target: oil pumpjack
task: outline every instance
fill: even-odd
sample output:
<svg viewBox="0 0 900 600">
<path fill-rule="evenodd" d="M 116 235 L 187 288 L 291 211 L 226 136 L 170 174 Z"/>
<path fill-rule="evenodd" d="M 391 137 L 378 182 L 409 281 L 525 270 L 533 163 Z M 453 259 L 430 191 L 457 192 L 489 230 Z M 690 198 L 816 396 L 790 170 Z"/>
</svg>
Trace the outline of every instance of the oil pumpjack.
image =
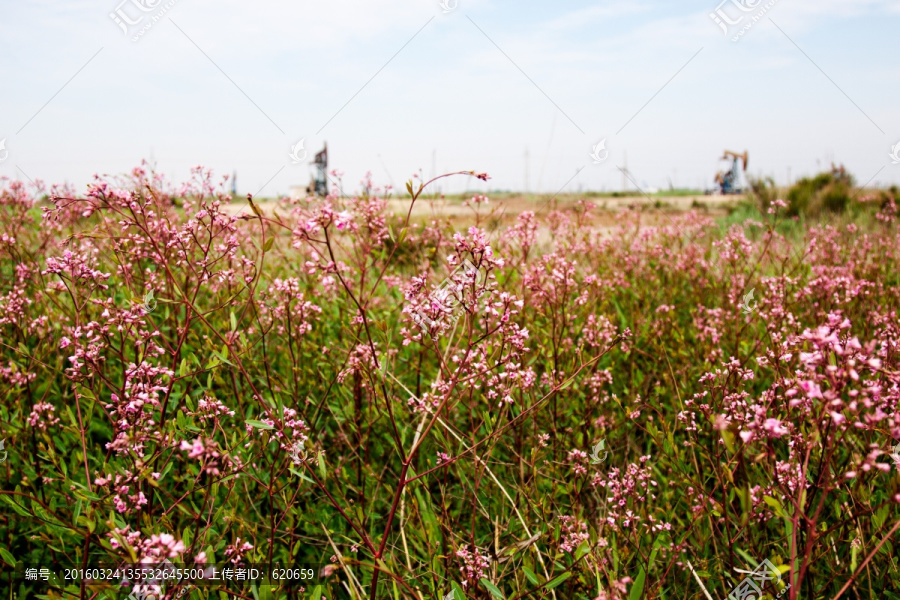
<svg viewBox="0 0 900 600">
<path fill-rule="evenodd" d="M 315 155 L 314 164 L 316 168 L 316 172 L 307 188 L 307 192 L 312 195 L 322 196 L 326 196 L 328 192 L 327 177 L 328 156 L 327 149 L 327 141 L 322 150 Z"/>
<path fill-rule="evenodd" d="M 715 180 L 718 187 L 714 192 L 723 195 L 743 193 L 743 189 L 739 187 L 741 179 L 741 172 L 746 173 L 749 156 L 748 150 L 741 154 L 726 150 L 720 160 L 732 160 L 731 168 L 726 172 L 719 171 L 716 175 Z"/>
</svg>

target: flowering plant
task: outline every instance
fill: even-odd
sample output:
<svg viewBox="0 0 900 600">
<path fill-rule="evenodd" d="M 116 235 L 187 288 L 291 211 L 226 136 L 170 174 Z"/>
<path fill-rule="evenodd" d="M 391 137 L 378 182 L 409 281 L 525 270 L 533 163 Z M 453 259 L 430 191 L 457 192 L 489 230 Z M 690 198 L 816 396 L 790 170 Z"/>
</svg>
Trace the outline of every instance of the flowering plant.
<svg viewBox="0 0 900 600">
<path fill-rule="evenodd" d="M 448 590 L 471 597 L 624 598 L 724 596 L 738 583 L 732 574 L 765 557 L 784 572 L 790 599 L 837 597 L 848 589 L 877 589 L 892 568 L 900 489 L 890 455 L 900 440 L 897 279 L 900 250 L 894 201 L 867 204 L 851 221 L 805 225 L 782 220 L 783 202 L 723 231 L 699 211 L 671 217 L 628 210 L 611 217 L 589 202 L 483 220 L 481 209 L 502 202 L 477 195 L 467 202 L 476 220 L 462 227 L 420 208 L 430 182 L 409 182 L 402 213 L 391 213 L 392 191 L 363 181 L 364 193 L 262 203 L 230 197 L 209 170 L 197 167 L 180 187 L 141 167 L 122 179 L 97 178 L 84 195 L 59 186 L 48 193 L 3 180 L 0 190 L 0 412 L 6 458 L 0 515 L 6 532 L 0 554 L 9 567 L 68 563 L 317 564 L 316 579 L 302 583 L 313 598 L 445 597 Z M 249 582 L 229 582 L 222 590 L 252 598 Z M 278 583 L 286 597 L 300 597 L 300 585 Z M 752 312 L 740 309 L 749 290 L 756 290 Z M 601 438 L 605 460 L 589 460 Z M 52 593 L 81 594 L 71 584 Z M 177 589 L 153 590 L 171 600 Z"/>
</svg>

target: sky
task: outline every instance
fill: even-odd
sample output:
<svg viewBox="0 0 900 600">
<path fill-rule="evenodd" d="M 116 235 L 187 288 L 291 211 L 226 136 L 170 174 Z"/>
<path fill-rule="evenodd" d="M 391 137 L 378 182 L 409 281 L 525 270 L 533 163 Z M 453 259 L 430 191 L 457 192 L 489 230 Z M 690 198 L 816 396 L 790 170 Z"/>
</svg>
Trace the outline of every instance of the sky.
<svg viewBox="0 0 900 600">
<path fill-rule="evenodd" d="M 214 0 L 1 0 L 0 5 L 0 177 L 84 186 L 97 174 L 119 175 L 148 160 L 174 183 L 189 179 L 191 166 L 202 165 L 221 175 L 237 173 L 237 193 L 269 197 L 309 183 L 313 154 L 328 142 L 330 167 L 341 173 L 343 190 L 351 194 L 369 171 L 375 184 L 402 190 L 411 176 L 473 170 L 491 175 L 487 183 L 462 175 L 440 181 L 445 193 L 511 190 L 549 194 L 569 192 L 711 187 L 724 149 L 749 153 L 749 173 L 785 183 L 841 163 L 864 185 L 900 185 L 900 67 L 895 33 L 900 25 L 900 0 L 617 0 L 535 2 L 504 0 Z"/>
</svg>

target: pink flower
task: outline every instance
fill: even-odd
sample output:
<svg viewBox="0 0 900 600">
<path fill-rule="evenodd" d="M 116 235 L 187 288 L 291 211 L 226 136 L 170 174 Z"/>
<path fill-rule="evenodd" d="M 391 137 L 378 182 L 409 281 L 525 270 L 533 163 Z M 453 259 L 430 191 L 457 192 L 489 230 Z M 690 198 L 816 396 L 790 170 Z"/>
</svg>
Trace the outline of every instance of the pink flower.
<svg viewBox="0 0 900 600">
<path fill-rule="evenodd" d="M 33 407 L 28 419 L 28 424 L 33 427 L 39 430 L 46 431 L 49 427 L 54 426 L 60 423 L 60 419 L 55 416 L 55 407 L 49 403 L 43 402 L 38 402 Z"/>
<path fill-rule="evenodd" d="M 768 433 L 770 437 L 781 437 L 789 433 L 788 429 L 784 427 L 779 419 L 767 418 L 763 424 L 763 429 Z"/>
<path fill-rule="evenodd" d="M 471 585 L 476 583 L 485 577 L 485 573 L 490 565 L 490 558 L 486 555 L 480 553 L 477 548 L 473 547 L 471 551 L 467 547 L 462 547 L 456 550 L 455 556 L 461 561 L 460 567 L 460 571 L 463 577 L 462 587 L 467 588 Z"/>
<path fill-rule="evenodd" d="M 229 558 L 229 562 L 236 564 L 242 560 L 245 553 L 253 548 L 253 545 L 246 541 L 242 542 L 241 538 L 237 537 L 234 543 L 226 547 L 225 552 L 226 558 Z"/>
<path fill-rule="evenodd" d="M 352 219 L 352 215 L 347 211 L 343 211 L 334 215 L 335 218 L 334 223 L 337 229 L 342 231 L 347 228 Z"/>
<path fill-rule="evenodd" d="M 191 443 L 182 440 L 180 448 L 183 451 L 188 451 L 189 453 L 188 458 L 196 458 L 202 456 L 205 452 L 205 448 L 200 438 L 197 438 Z"/>
<path fill-rule="evenodd" d="M 589 535 L 587 531 L 587 523 L 583 522 L 572 516 L 567 516 L 559 515 L 557 519 L 561 522 L 560 529 L 561 536 L 560 541 L 560 551 L 567 553 L 573 553 L 581 543 L 589 540 Z"/>
</svg>

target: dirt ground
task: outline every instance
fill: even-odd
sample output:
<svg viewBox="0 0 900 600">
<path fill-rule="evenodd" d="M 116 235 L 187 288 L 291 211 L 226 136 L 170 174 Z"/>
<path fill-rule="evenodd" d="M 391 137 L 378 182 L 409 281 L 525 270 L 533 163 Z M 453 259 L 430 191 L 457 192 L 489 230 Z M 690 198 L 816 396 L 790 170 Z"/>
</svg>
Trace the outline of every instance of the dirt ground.
<svg viewBox="0 0 900 600">
<path fill-rule="evenodd" d="M 477 206 L 483 222 L 488 221 L 494 224 L 511 224 L 519 214 L 526 211 L 545 214 L 555 209 L 562 210 L 573 208 L 583 198 L 598 207 L 593 220 L 598 228 L 611 228 L 618 223 L 618 213 L 629 208 L 641 210 L 646 214 L 645 226 L 664 223 L 669 215 L 688 211 L 693 207 L 700 207 L 712 216 L 726 215 L 728 207 L 737 202 L 739 196 L 717 196 L 701 195 L 679 196 L 642 196 L 585 198 L 577 195 L 565 195 L 557 198 L 515 195 L 506 195 L 490 199 L 488 203 Z M 466 206 L 460 199 L 422 197 L 414 205 L 411 216 L 412 222 L 421 223 L 436 219 L 448 219 L 460 227 L 476 223 L 476 214 L 472 206 Z M 409 198 L 388 199 L 388 207 L 395 215 L 405 215 L 409 210 Z M 246 200 L 237 200 L 226 207 L 230 214 L 252 213 Z M 271 215 L 276 208 L 279 213 L 284 212 L 284 208 L 277 208 L 277 202 L 270 200 L 255 201 L 263 211 Z"/>
<path fill-rule="evenodd" d="M 449 220 L 457 229 L 464 229 L 477 223 L 489 230 L 512 225 L 520 213 L 527 211 L 545 215 L 553 210 L 564 210 L 574 208 L 579 201 L 585 200 L 594 204 L 596 208 L 591 214 L 589 226 L 601 236 L 614 235 L 621 222 L 620 213 L 630 208 L 642 211 L 639 229 L 670 225 L 673 216 L 697 207 L 713 217 L 726 215 L 729 207 L 737 203 L 742 196 L 715 196 L 705 195 L 671 196 L 586 197 L 573 194 L 553 198 L 549 196 L 540 197 L 505 194 L 493 197 L 489 196 L 489 202 L 476 207 L 464 205 L 462 199 L 422 197 L 414 205 L 411 216 L 411 223 L 423 224 L 436 220 Z M 286 215 L 289 209 L 273 200 L 254 201 L 268 215 L 276 214 Z M 410 199 L 406 197 L 387 200 L 390 211 L 399 216 L 405 216 L 409 209 Z M 537 229 L 536 241 L 539 246 L 546 247 L 552 242 L 553 234 L 545 224 Z M 252 214 L 249 204 L 244 200 L 237 200 L 225 208 L 231 214 Z M 481 218 L 477 218 L 473 208 L 478 209 Z"/>
</svg>

